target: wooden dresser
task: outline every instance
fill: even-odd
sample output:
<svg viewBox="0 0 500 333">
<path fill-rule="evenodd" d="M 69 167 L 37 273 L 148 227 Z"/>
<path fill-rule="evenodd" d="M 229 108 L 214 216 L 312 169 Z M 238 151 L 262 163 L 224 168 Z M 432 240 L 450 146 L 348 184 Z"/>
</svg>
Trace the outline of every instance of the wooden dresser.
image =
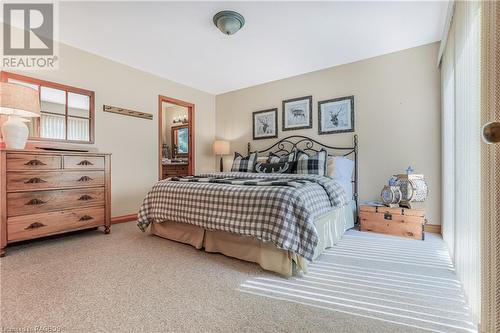
<svg viewBox="0 0 500 333">
<path fill-rule="evenodd" d="M 186 163 L 173 163 L 171 164 L 166 164 L 162 165 L 162 179 L 164 179 L 170 177 L 183 176 L 187 176 L 188 174 L 188 164 Z"/>
<path fill-rule="evenodd" d="M 75 152 L 67 152 L 36 150 L 13 150 L 1 149 L 0 156 L 0 255 L 4 255 L 7 244 L 20 241 L 77 230 L 103 226 L 105 234 L 110 232 L 110 219 L 111 198 L 110 193 L 111 175 L 110 154 Z"/>
</svg>

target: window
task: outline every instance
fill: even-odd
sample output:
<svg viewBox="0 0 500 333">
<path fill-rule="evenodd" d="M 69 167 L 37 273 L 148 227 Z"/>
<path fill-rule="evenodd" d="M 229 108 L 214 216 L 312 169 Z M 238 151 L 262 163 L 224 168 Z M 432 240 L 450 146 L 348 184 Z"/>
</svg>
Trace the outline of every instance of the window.
<svg viewBox="0 0 500 333">
<path fill-rule="evenodd" d="M 29 139 L 80 143 L 94 143 L 94 92 L 82 89 L 51 82 L 44 81 L 29 77 L 6 72 L 1 72 L 1 80 L 5 82 L 27 86 L 39 91 L 41 110 L 41 118 L 29 118 L 27 124 L 30 132 Z"/>
</svg>

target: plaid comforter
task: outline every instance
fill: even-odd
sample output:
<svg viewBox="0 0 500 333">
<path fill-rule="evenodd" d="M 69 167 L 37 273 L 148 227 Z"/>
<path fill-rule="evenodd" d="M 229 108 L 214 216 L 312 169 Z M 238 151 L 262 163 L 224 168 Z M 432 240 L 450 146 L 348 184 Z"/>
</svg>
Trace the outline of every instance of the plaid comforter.
<svg viewBox="0 0 500 333">
<path fill-rule="evenodd" d="M 318 235 L 313 220 L 334 208 L 346 205 L 348 200 L 341 185 L 329 178 L 316 175 L 268 174 L 225 172 L 198 175 L 205 178 L 273 178 L 295 179 L 300 182 L 300 186 L 263 186 L 206 182 L 195 182 L 162 180 L 155 184 L 144 200 L 138 214 L 138 227 L 144 232 L 151 222 L 172 221 L 191 224 L 211 230 L 225 231 L 247 236 L 252 236 L 264 241 L 273 242 L 277 247 L 294 252 L 309 260 L 313 258 L 314 250 L 318 241 Z"/>
<path fill-rule="evenodd" d="M 290 177 L 284 178 L 277 178 L 275 177 L 271 178 L 267 177 L 251 178 L 229 177 L 223 177 L 212 175 L 208 177 L 195 176 L 175 177 L 168 178 L 170 181 L 191 182 L 209 183 L 230 184 L 235 185 L 258 186 L 283 186 L 300 187 L 304 184 L 312 180 L 296 179 Z"/>
</svg>

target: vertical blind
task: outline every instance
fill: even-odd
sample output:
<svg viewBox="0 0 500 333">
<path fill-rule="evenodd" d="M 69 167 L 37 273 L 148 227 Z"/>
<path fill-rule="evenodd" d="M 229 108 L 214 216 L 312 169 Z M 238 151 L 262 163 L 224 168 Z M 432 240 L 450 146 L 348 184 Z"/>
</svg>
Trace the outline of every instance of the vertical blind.
<svg viewBox="0 0 500 333">
<path fill-rule="evenodd" d="M 40 133 L 42 138 L 61 139 L 87 141 L 89 140 L 89 120 L 87 119 L 68 117 L 67 122 L 68 129 L 67 133 L 68 137 L 66 139 L 66 120 L 64 116 L 51 115 L 42 113 L 40 124 Z"/>
<path fill-rule="evenodd" d="M 481 45 L 480 41 L 481 15 L 481 2 L 473 2 L 457 1 L 455 7 L 453 18 L 442 60 L 442 82 L 443 120 L 442 125 L 443 161 L 443 238 L 447 243 L 453 258 L 457 274 L 463 284 L 465 293 L 469 301 L 474 318 L 478 320 L 480 313 L 480 263 L 481 179 L 480 103 Z"/>
<path fill-rule="evenodd" d="M 454 129 L 455 131 L 455 82 L 454 78 L 455 74 L 454 69 L 454 27 L 452 24 L 447 41 L 447 46 L 443 54 L 443 58 L 441 70 L 442 98 L 442 170 L 442 181 L 443 197 L 442 212 L 443 216 L 442 231 L 443 238 L 447 243 L 452 259 L 454 256 L 455 224 L 454 212 L 455 196 L 455 188 L 454 184 L 455 180 L 455 154 L 454 150 L 455 136 Z"/>
</svg>

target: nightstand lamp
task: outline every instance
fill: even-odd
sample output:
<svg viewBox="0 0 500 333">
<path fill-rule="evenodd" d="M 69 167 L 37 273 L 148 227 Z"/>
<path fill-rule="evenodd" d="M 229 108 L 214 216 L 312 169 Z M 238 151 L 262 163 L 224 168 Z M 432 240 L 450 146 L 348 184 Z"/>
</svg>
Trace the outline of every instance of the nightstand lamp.
<svg viewBox="0 0 500 333">
<path fill-rule="evenodd" d="M 230 145 L 229 141 L 221 140 L 216 140 L 213 145 L 213 150 L 214 154 L 220 156 L 220 172 L 224 171 L 223 170 L 223 160 L 222 156 L 224 155 L 228 155 L 230 152 Z"/>
<path fill-rule="evenodd" d="M 40 101 L 38 91 L 31 88 L 19 85 L 2 82 L 0 82 L 0 114 L 5 114 L 9 116 L 8 120 L 3 124 L 1 130 L 3 139 L 7 148 L 12 149 L 24 149 L 28 138 L 29 132 L 28 127 L 25 125 L 23 117 L 40 117 Z"/>
</svg>

